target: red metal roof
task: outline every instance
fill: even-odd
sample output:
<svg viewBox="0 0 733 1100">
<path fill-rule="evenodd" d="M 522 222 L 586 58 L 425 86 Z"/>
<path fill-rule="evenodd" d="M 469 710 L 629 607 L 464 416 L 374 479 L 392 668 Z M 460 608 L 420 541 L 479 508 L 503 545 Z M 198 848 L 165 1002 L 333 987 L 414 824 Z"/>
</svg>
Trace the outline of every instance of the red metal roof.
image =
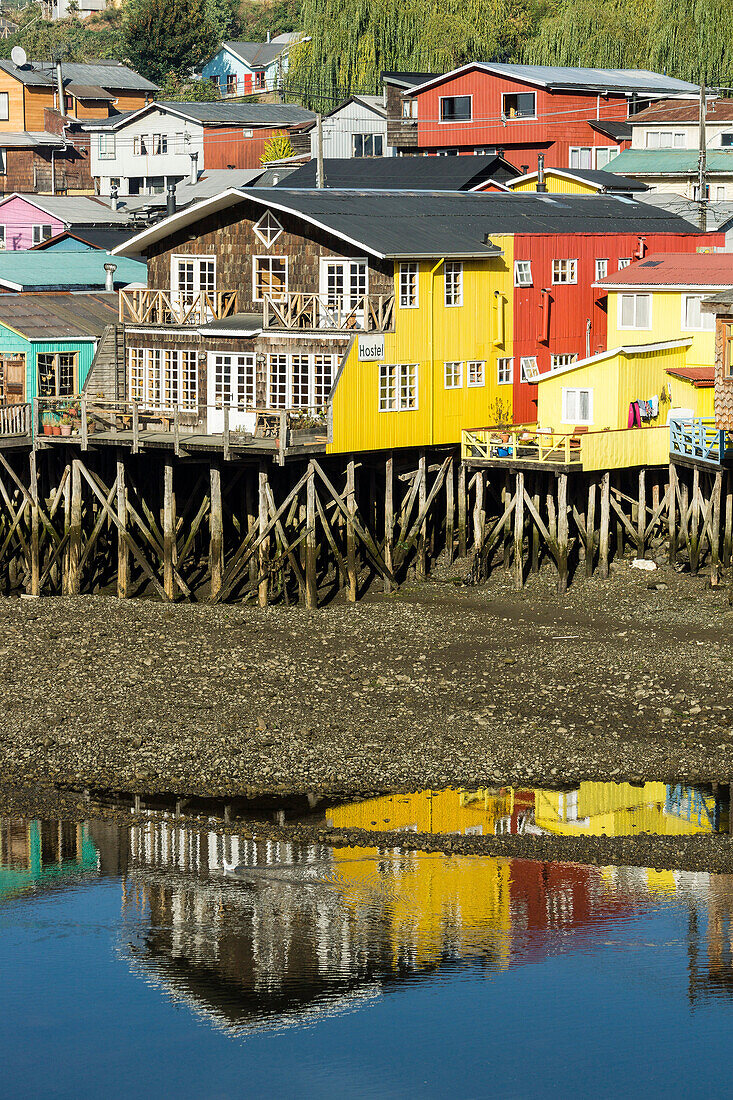
<svg viewBox="0 0 733 1100">
<path fill-rule="evenodd" d="M 710 253 L 679 253 L 651 254 L 619 271 L 613 272 L 598 282 L 598 286 L 610 288 L 627 285 L 652 286 L 733 286 L 733 253 L 725 252 Z"/>
<path fill-rule="evenodd" d="M 647 123 L 679 122 L 697 123 L 699 119 L 699 101 L 680 102 L 679 100 L 663 100 L 632 116 L 628 121 L 632 125 Z M 707 105 L 706 116 L 707 122 L 720 122 L 733 121 L 733 99 L 719 99 Z"/>
<path fill-rule="evenodd" d="M 667 374 L 692 382 L 695 388 L 708 388 L 714 386 L 714 365 L 709 366 L 678 368 L 668 368 L 666 371 Z"/>
</svg>

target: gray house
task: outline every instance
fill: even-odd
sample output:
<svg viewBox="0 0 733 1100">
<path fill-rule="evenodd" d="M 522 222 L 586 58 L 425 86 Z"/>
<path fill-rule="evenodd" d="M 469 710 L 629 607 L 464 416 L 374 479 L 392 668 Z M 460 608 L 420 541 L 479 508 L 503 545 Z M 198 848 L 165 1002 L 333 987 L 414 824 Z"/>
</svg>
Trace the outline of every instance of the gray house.
<svg viewBox="0 0 733 1100">
<path fill-rule="evenodd" d="M 387 142 L 387 117 L 383 97 L 378 95 L 355 95 L 324 116 L 322 124 L 323 138 L 323 154 L 325 158 L 334 159 L 377 157 L 388 155 Z M 317 130 L 315 126 L 311 130 L 311 157 L 316 159 L 318 151 Z"/>
</svg>

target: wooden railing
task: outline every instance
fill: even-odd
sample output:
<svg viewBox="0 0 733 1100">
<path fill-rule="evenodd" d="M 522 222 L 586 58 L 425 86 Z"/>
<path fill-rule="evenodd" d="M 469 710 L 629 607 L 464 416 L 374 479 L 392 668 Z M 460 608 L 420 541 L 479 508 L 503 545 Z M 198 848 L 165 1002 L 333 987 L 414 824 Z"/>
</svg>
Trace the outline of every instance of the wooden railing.
<svg viewBox="0 0 733 1100">
<path fill-rule="evenodd" d="M 320 294 L 293 292 L 276 299 L 269 296 L 265 297 L 263 327 L 267 330 L 307 331 L 326 330 L 341 332 L 361 331 L 378 332 L 391 331 L 394 327 L 394 295 L 365 295 L 356 299 L 341 297 L 335 298 Z"/>
<path fill-rule="evenodd" d="M 30 403 L 0 405 L 0 437 L 30 435 L 32 423 L 32 409 Z"/>
<path fill-rule="evenodd" d="M 119 291 L 119 321 L 128 323 L 160 325 L 201 325 L 213 320 L 226 318 L 236 313 L 238 298 L 236 291 L 212 291 L 191 295 L 178 291 L 141 289 Z"/>
<path fill-rule="evenodd" d="M 716 428 L 714 418 L 697 418 L 690 420 L 670 420 L 670 454 L 713 466 L 721 466 L 726 450 L 726 430 Z"/>
<path fill-rule="evenodd" d="M 563 464 L 567 465 L 580 464 L 581 433 L 557 433 L 520 425 L 503 428 L 488 428 L 462 431 L 462 458 L 467 459 L 474 458 L 487 459 L 532 461 L 549 465 Z"/>
</svg>

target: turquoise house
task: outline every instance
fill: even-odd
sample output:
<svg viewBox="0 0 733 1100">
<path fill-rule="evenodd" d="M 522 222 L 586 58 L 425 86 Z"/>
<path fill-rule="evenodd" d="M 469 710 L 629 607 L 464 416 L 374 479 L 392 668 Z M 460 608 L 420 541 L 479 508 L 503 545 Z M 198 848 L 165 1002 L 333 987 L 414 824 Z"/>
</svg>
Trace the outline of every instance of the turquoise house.
<svg viewBox="0 0 733 1100">
<path fill-rule="evenodd" d="M 0 903 L 10 900 L 32 890 L 57 885 L 59 881 L 72 875 L 97 871 L 99 862 L 98 851 L 91 838 L 88 825 L 53 821 L 46 822 L 5 819 L 0 824 L 2 839 L 0 862 Z"/>
<path fill-rule="evenodd" d="M 89 373 L 99 342 L 107 327 L 116 323 L 118 314 L 117 295 L 113 293 L 22 293 L 18 294 L 0 294 L 0 404 L 31 402 L 38 397 L 48 398 L 70 396 L 80 393 Z"/>
</svg>

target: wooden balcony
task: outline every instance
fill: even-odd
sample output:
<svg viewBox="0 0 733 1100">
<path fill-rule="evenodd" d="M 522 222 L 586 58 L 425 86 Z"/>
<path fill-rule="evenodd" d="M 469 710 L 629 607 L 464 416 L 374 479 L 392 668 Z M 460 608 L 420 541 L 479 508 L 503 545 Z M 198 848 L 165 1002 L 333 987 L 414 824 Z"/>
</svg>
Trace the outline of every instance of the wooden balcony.
<svg viewBox="0 0 733 1100">
<path fill-rule="evenodd" d="M 727 434 L 725 430 L 716 428 L 714 418 L 697 418 L 685 421 L 671 419 L 670 424 L 670 457 L 686 459 L 696 464 L 715 467 L 720 467 L 726 454 L 727 444 Z"/>
<path fill-rule="evenodd" d="M 265 298 L 263 328 L 267 331 L 324 331 L 349 333 L 354 332 L 385 332 L 394 330 L 394 295 L 365 295 L 357 299 L 345 298 L 333 298 L 322 294 L 292 292 L 279 299 Z"/>
<path fill-rule="evenodd" d="M 186 326 L 195 326 L 231 316 L 237 312 L 238 296 L 236 291 L 210 291 L 197 294 L 187 294 L 183 292 L 145 289 L 120 290 L 119 297 L 119 321 L 125 323 L 167 326 L 177 325 Z"/>
<path fill-rule="evenodd" d="M 590 430 L 576 429 L 565 432 L 538 429 L 536 425 L 513 425 L 462 431 L 462 458 L 473 465 L 513 467 L 531 469 L 579 470 L 588 471 L 667 465 L 669 459 L 669 428 L 665 425 L 631 429 Z"/>
</svg>

